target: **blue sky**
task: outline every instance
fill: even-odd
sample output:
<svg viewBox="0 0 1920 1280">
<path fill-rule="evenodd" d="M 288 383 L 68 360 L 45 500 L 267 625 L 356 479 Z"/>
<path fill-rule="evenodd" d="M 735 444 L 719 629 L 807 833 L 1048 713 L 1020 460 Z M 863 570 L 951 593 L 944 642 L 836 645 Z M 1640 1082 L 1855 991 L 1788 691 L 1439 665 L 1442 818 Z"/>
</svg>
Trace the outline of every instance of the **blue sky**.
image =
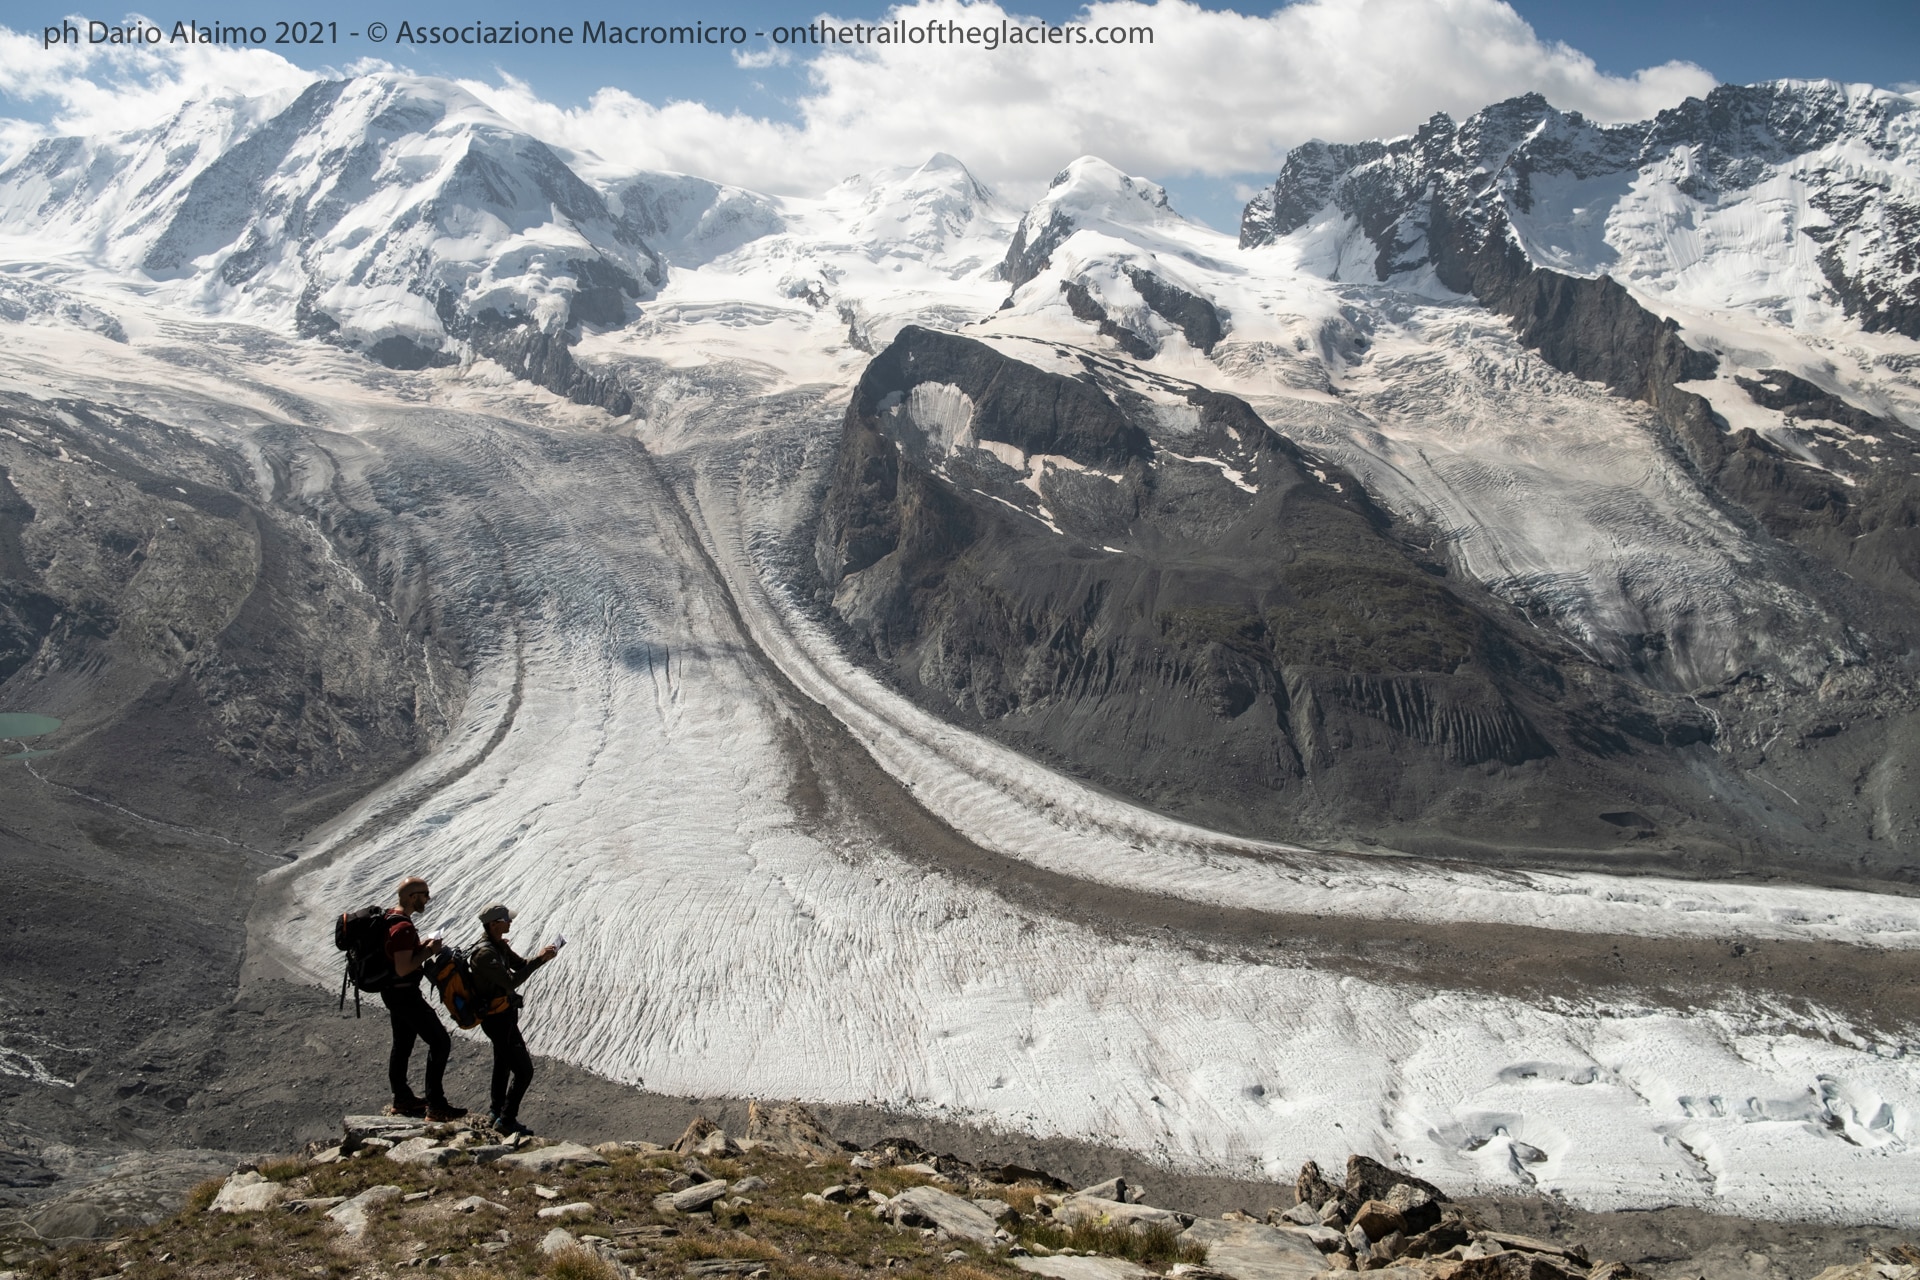
<svg viewBox="0 0 1920 1280">
<path fill-rule="evenodd" d="M 366 39 L 368 23 L 514 22 L 725 23 L 760 32 L 813 20 L 819 8 L 752 0 L 727 5 L 552 3 L 548 0 L 270 0 L 245 6 L 247 23 L 320 18 L 339 24 L 340 44 L 275 50 L 307 70 L 340 71 L 373 56 L 425 73 L 525 85 L 510 105 L 571 114 L 548 122 L 558 141 L 597 150 L 613 136 L 634 165 L 681 168 L 769 189 L 799 189 L 810 164 L 827 172 L 918 160 L 933 149 L 951 150 L 988 179 L 1023 190 L 1084 148 L 1167 184 L 1184 212 L 1230 227 L 1250 184 L 1268 180 L 1280 154 L 1306 136 L 1351 139 L 1408 130 L 1436 109 L 1462 114 L 1510 93 L 1537 87 L 1559 104 L 1608 118 L 1639 118 L 1711 82 L 1687 63 L 1719 81 L 1826 77 L 1890 87 L 1920 83 L 1920 3 L 1832 0 L 1815 7 L 1774 0 L 1674 5 L 1635 0 L 1603 5 L 1534 0 L 1311 0 L 1281 9 L 1103 0 L 1105 17 L 1132 15 L 1156 26 L 1156 47 L 1115 61 L 1072 51 L 959 51 L 935 63 L 902 59 L 882 65 L 847 57 L 817 62 L 796 48 L 785 64 L 741 66 L 732 48 L 405 48 Z M 40 29 L 76 12 L 69 1 L 41 6 L 0 0 L 0 23 L 21 35 L 0 59 L 0 117 L 79 130 L 96 100 L 48 76 L 54 56 L 38 49 Z M 134 71 L 95 59 L 59 74 L 114 85 L 167 73 L 165 50 Z M 657 108 L 684 101 L 705 109 L 675 116 L 590 109 L 605 88 Z M 1087 12 L 1068 0 L 1005 0 L 1007 13 L 1069 23 Z M 238 20 L 216 9 L 143 3 L 139 11 L 165 28 L 178 17 Z M 878 20 L 889 7 L 865 0 L 831 7 L 840 18 Z M 182 90 L 222 75 L 219 61 L 181 70 Z M 736 112 L 755 123 L 735 140 L 725 120 Z M 1557 41 L 1593 59 L 1593 68 L 1561 56 Z M 121 3 L 79 15 L 120 21 Z M 930 12 L 960 0 L 918 0 Z M 1232 25 L 1236 13 L 1265 23 Z"/>
</svg>

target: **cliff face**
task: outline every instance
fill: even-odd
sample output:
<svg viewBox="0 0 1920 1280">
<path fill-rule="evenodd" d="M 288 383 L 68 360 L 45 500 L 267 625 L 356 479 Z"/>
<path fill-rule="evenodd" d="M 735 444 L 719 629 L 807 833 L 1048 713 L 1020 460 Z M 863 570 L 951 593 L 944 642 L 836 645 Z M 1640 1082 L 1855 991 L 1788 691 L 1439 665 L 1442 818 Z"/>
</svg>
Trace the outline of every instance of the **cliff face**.
<svg viewBox="0 0 1920 1280">
<path fill-rule="evenodd" d="M 1709 796 L 1711 719 L 1691 703 L 1633 686 L 1529 627 L 1479 592 L 1451 579 L 1347 477 L 1274 433 L 1241 401 L 1088 358 L 1079 377 L 1044 371 L 981 342 L 909 327 L 869 366 L 849 410 L 815 549 L 834 610 L 877 664 L 924 703 L 1161 808 L 1236 830 L 1302 838 L 1346 828 L 1447 848 L 1518 842 L 1606 850 L 1655 833 L 1730 850 L 1754 834 Z"/>
</svg>

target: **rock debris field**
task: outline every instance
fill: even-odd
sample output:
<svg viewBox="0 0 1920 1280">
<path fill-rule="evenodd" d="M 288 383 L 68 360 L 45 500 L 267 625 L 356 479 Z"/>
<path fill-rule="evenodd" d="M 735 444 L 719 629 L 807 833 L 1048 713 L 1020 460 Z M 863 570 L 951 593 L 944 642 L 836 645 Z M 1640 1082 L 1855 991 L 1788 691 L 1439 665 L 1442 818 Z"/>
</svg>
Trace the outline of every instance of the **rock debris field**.
<svg viewBox="0 0 1920 1280">
<path fill-rule="evenodd" d="M 866 1146 L 836 1140 L 802 1106 L 751 1106 L 739 1140 L 701 1115 L 671 1144 L 634 1140 L 581 1143 L 495 1133 L 467 1122 L 433 1124 L 394 1115 L 346 1116 L 338 1140 L 311 1143 L 300 1155 L 263 1159 L 197 1185 L 183 1211 L 164 1223 L 76 1247 L 12 1248 L 0 1280 L 59 1280 L 109 1273 L 139 1279 L 185 1273 L 206 1277 L 384 1276 L 419 1267 L 479 1276 L 532 1275 L 598 1280 L 663 1277 L 821 1280 L 879 1274 L 973 1280 L 1024 1273 L 1067 1280 L 1139 1280 L 1158 1275 L 1204 1280 L 1330 1280 L 1359 1271 L 1388 1271 L 1407 1280 L 1632 1280 L 1649 1274 L 1562 1230 L 1544 1238 L 1501 1228 L 1430 1184 L 1355 1154 L 1335 1181 L 1310 1160 L 1299 1170 L 1287 1206 L 1206 1216 L 1154 1204 L 1148 1189 L 1120 1175 L 1077 1189 L 1041 1170 L 1014 1165 L 978 1165 L 895 1136 Z M 1920 1248 L 1891 1241 L 1854 1260 L 1822 1268 L 1812 1280 L 1917 1280 Z"/>
</svg>

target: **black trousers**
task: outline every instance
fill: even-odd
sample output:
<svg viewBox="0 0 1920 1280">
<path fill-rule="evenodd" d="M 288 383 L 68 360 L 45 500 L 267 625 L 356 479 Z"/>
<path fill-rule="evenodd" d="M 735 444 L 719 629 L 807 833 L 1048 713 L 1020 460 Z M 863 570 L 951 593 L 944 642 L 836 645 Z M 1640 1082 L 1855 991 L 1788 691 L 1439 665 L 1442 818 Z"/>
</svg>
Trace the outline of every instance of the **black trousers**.
<svg viewBox="0 0 1920 1280">
<path fill-rule="evenodd" d="M 491 1113 L 504 1121 L 517 1121 L 518 1109 L 529 1087 L 533 1072 L 532 1059 L 519 1028 L 519 1010 L 514 1009 L 482 1019 L 481 1028 L 492 1043 L 494 1053 L 491 1086 Z"/>
<path fill-rule="evenodd" d="M 431 1105 L 446 1105 L 443 1079 L 451 1048 L 451 1036 L 424 997 L 419 982 L 404 982 L 398 986 L 379 993 L 390 1014 L 393 1040 L 389 1061 L 389 1079 L 395 1103 L 405 1103 L 415 1098 L 408 1081 L 410 1056 L 416 1039 L 426 1044 L 425 1100 Z"/>
</svg>

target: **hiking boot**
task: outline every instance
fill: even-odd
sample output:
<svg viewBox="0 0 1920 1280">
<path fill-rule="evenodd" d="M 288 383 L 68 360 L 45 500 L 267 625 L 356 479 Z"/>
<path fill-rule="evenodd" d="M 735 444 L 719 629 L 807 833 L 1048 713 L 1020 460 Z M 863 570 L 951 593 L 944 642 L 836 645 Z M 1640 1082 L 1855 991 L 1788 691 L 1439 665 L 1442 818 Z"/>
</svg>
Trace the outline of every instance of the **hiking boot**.
<svg viewBox="0 0 1920 1280">
<path fill-rule="evenodd" d="M 502 1119 L 497 1122 L 496 1127 L 503 1136 L 533 1136 L 533 1131 L 529 1128 L 515 1119 Z"/>
<path fill-rule="evenodd" d="M 426 1117 L 429 1113 L 429 1107 L 425 1101 L 415 1098 L 414 1099 L 396 1100 L 385 1108 L 385 1113 L 390 1115 L 414 1118 Z"/>
<path fill-rule="evenodd" d="M 447 1122 L 461 1119 L 469 1114 L 467 1109 L 458 1107 L 443 1102 L 426 1104 L 422 1113 L 431 1122 Z"/>
</svg>

